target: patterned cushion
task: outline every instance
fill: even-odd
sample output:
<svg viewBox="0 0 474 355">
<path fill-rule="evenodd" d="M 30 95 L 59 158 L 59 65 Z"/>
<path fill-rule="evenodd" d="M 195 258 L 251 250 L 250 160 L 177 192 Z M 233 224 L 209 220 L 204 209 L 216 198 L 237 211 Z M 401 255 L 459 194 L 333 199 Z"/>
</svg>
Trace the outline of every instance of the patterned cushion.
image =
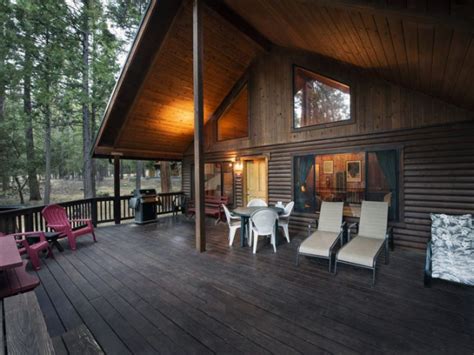
<svg viewBox="0 0 474 355">
<path fill-rule="evenodd" d="M 471 215 L 453 216 L 442 214 L 431 214 L 432 226 L 431 225 L 432 243 L 432 277 L 466 284 L 470 285 L 474 285 L 474 234 Z"/>
</svg>

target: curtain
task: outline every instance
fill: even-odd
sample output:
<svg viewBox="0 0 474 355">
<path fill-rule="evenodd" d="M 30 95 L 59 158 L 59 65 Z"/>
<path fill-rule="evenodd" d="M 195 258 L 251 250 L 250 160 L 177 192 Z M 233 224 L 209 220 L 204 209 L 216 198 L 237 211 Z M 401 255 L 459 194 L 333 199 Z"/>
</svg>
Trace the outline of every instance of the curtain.
<svg viewBox="0 0 474 355">
<path fill-rule="evenodd" d="M 312 169 L 314 169 L 314 158 L 313 154 L 308 156 L 296 157 L 295 159 L 294 166 L 295 184 L 294 188 L 295 204 L 295 210 L 301 212 L 312 212 L 315 210 L 314 201 L 314 179 L 311 181 L 307 181 Z"/>
<path fill-rule="evenodd" d="M 391 202 L 390 215 L 391 219 L 396 218 L 395 214 L 399 207 L 396 204 L 398 200 L 397 195 L 397 179 L 398 181 L 397 166 L 398 156 L 397 151 L 393 150 L 387 150 L 385 151 L 375 151 L 376 156 L 380 167 L 384 175 L 392 193 L 391 198 Z"/>
</svg>

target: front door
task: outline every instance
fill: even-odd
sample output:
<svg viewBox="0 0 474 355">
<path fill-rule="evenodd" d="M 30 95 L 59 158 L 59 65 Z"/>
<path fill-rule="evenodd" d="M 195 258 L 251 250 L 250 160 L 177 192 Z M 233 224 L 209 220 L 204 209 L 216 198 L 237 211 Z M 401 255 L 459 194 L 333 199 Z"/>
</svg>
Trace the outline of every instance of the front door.
<svg viewBox="0 0 474 355">
<path fill-rule="evenodd" d="M 255 158 L 257 159 L 244 160 L 244 204 L 246 205 L 250 200 L 258 198 L 267 201 L 267 162 L 265 158 Z"/>
</svg>

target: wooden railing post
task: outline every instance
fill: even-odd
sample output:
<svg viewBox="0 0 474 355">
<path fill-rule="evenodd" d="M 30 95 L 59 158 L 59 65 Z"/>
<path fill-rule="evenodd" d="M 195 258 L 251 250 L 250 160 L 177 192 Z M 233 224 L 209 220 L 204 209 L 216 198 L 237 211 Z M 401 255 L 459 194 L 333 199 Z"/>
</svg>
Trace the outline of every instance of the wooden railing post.
<svg viewBox="0 0 474 355">
<path fill-rule="evenodd" d="M 34 227 L 33 226 L 33 213 L 34 212 L 30 211 L 25 215 L 25 219 L 24 223 L 25 223 L 24 229 L 25 227 L 25 232 L 32 231 L 33 231 Z"/>
<path fill-rule="evenodd" d="M 97 204 L 97 198 L 92 198 L 91 201 L 91 217 L 94 227 L 97 227 L 98 221 Z"/>
<path fill-rule="evenodd" d="M 121 216 L 120 195 L 120 156 L 118 155 L 114 155 L 114 201 L 113 205 L 114 215 L 114 220 L 115 224 L 120 224 L 121 220 Z"/>
</svg>

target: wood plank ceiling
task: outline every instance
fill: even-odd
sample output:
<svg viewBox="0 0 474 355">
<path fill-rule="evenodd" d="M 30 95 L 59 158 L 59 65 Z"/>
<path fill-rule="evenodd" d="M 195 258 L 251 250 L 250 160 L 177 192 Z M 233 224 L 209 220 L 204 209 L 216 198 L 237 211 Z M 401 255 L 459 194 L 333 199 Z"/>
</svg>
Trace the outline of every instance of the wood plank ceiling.
<svg viewBox="0 0 474 355">
<path fill-rule="evenodd" d="M 472 6 L 460 6 L 458 1 L 400 0 L 370 1 L 349 1 L 333 0 L 329 1 L 291 0 L 225 0 L 226 4 L 246 20 L 271 41 L 280 46 L 307 50 L 372 72 L 376 76 L 400 85 L 421 91 L 467 109 L 474 109 L 474 12 Z"/>
<path fill-rule="evenodd" d="M 453 0 L 389 0 L 367 1 L 333 0 L 205 0 L 210 5 L 204 9 L 204 92 L 205 120 L 207 121 L 257 55 L 270 44 L 309 51 L 371 72 L 376 76 L 402 86 L 421 91 L 466 109 L 474 110 L 474 9 Z M 192 1 L 184 0 L 184 4 L 175 17 L 161 46 L 153 41 L 155 37 L 149 33 L 146 40 L 139 39 L 138 48 L 154 55 L 147 75 L 134 78 L 133 73 L 143 69 L 139 64 L 140 56 L 127 63 L 125 74 L 129 86 L 122 90 L 116 89 L 111 102 L 111 119 L 106 115 L 96 143 L 95 154 L 107 155 L 116 150 L 130 157 L 180 159 L 193 140 L 192 34 Z M 152 0 L 154 15 L 167 7 L 172 8 L 175 0 Z M 132 104 L 114 98 L 117 92 L 129 97 L 136 97 Z M 230 23 L 237 16 L 244 20 L 238 27 Z M 260 46 L 248 36 L 249 28 L 259 40 Z M 227 7 L 227 13 L 220 10 Z"/>
<path fill-rule="evenodd" d="M 177 153 L 184 153 L 193 140 L 193 99 L 192 70 L 192 2 L 187 2 L 175 20 L 157 56 L 137 98 L 116 141 L 115 146 L 127 151 L 141 150 L 158 151 L 165 157 Z M 204 18 L 204 115 L 206 122 L 261 49 L 259 46 L 210 9 L 205 7 Z"/>
</svg>

